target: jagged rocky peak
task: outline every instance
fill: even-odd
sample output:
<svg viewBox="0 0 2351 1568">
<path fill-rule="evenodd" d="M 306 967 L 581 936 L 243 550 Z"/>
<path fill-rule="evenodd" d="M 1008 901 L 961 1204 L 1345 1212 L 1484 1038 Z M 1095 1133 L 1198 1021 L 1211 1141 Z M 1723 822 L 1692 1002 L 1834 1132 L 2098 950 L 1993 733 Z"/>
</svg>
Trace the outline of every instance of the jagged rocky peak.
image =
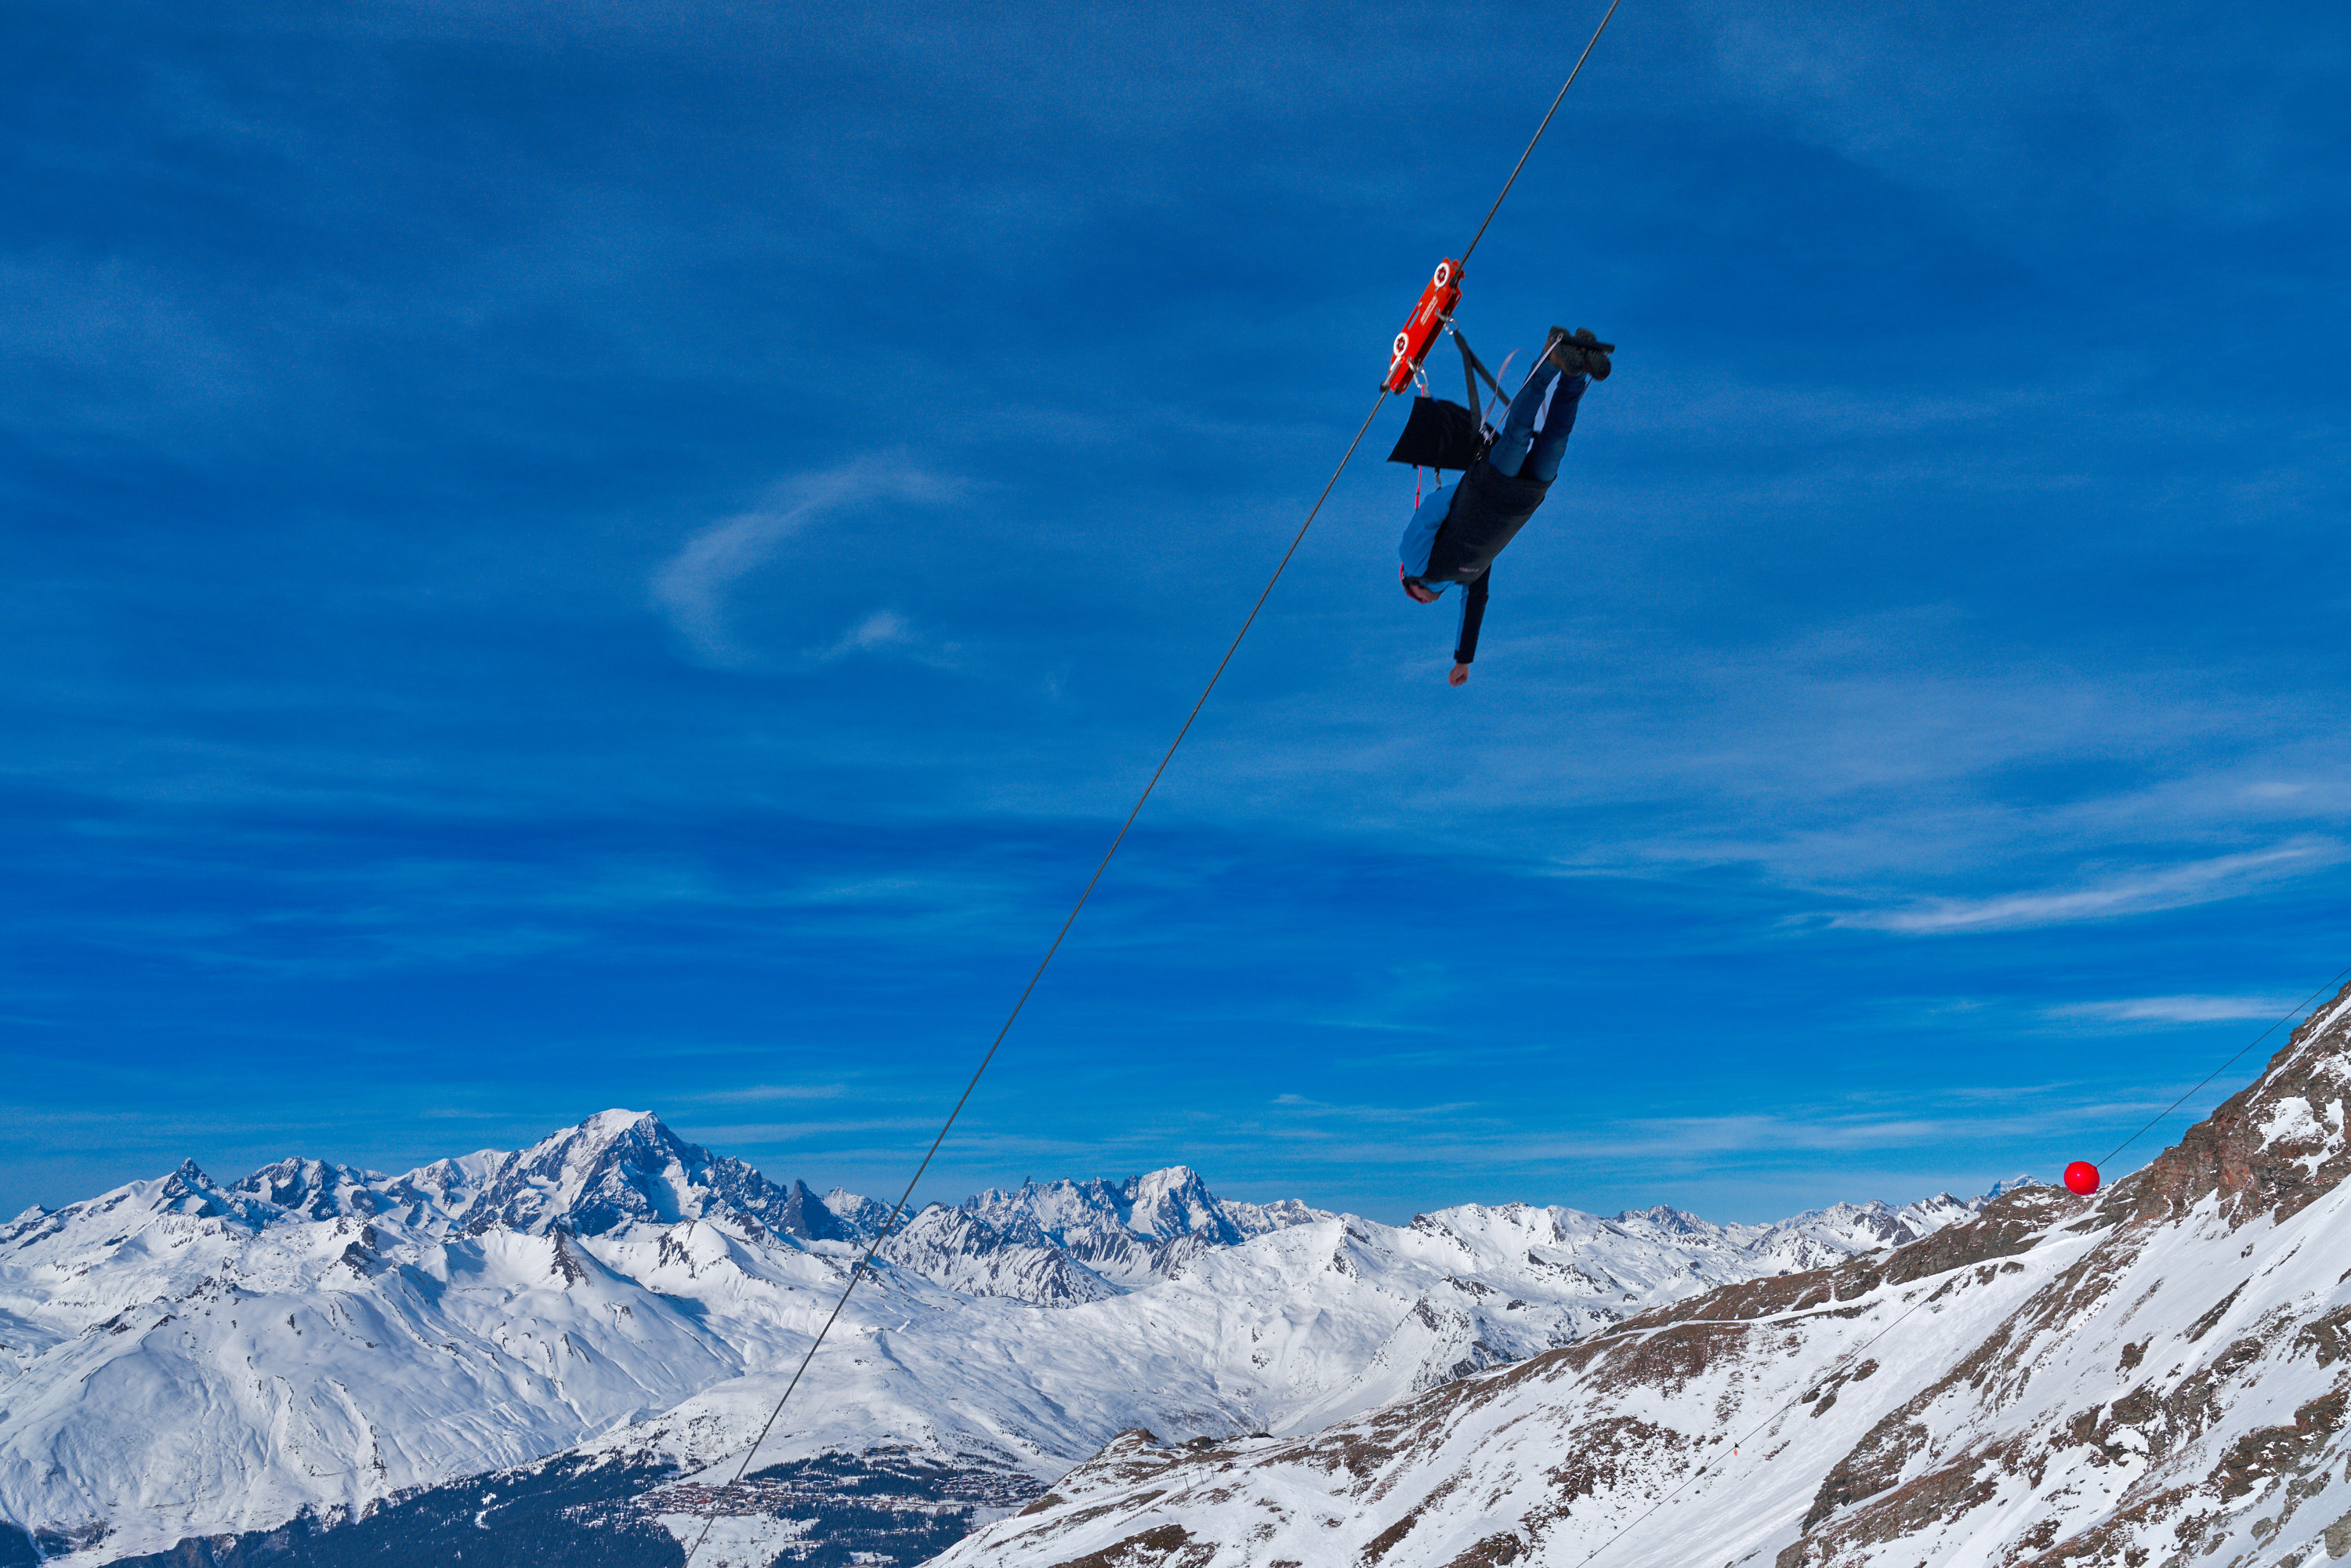
<svg viewBox="0 0 2351 1568">
<path fill-rule="evenodd" d="M 1660 1204 L 1645 1209 L 1621 1211 L 1612 1218 L 1612 1223 L 1628 1228 L 1635 1228 L 1647 1232 L 1686 1237 L 1714 1235 L 1720 1228 L 1694 1214 Z"/>
<path fill-rule="evenodd" d="M 722 1219 L 807 1240 L 862 1241 L 878 1233 L 888 1209 L 839 1190 L 821 1199 L 801 1181 L 779 1187 L 747 1164 L 684 1140 L 651 1112 L 606 1110 L 518 1151 L 486 1150 L 433 1162 L 395 1176 L 319 1159 L 290 1157 L 268 1164 L 225 1187 L 189 1161 L 166 1176 L 135 1183 L 54 1214 L 28 1212 L 25 1221 L 64 1223 L 130 1204 L 152 1211 L 216 1217 L 255 1228 L 285 1223 L 343 1219 L 395 1221 L 426 1236 L 482 1235 L 500 1228 L 537 1236 L 556 1228 L 595 1237 L 634 1224 L 672 1225 L 685 1219 Z"/>
<path fill-rule="evenodd" d="M 465 1229 L 476 1232 L 497 1227 L 537 1235 L 558 1224 L 579 1234 L 600 1235 L 632 1223 L 667 1224 L 705 1218 L 735 1218 L 789 1231 L 829 1212 L 800 1186 L 788 1194 L 746 1163 L 682 1140 L 653 1113 L 610 1109 L 507 1158 L 486 1179 L 465 1209 Z"/>
<path fill-rule="evenodd" d="M 517 1152 L 488 1150 L 433 1162 L 395 1177 L 315 1160 L 287 1159 L 265 1166 L 235 1186 L 234 1196 L 267 1205 L 279 1216 L 312 1219 L 388 1217 L 428 1233 L 483 1234 L 503 1228 L 538 1236 L 555 1228 L 598 1236 L 632 1224 L 724 1218 L 810 1239 L 852 1239 L 857 1233 L 801 1183 L 780 1189 L 747 1164 L 684 1140 L 650 1112 L 606 1110 Z"/>
<path fill-rule="evenodd" d="M 13 1239 L 36 1231 L 50 1235 L 88 1221 L 104 1221 L 109 1230 L 135 1230 L 138 1225 L 135 1216 L 215 1218 L 256 1231 L 278 1215 L 273 1207 L 239 1192 L 221 1187 L 191 1159 L 187 1159 L 165 1176 L 134 1181 L 56 1210 L 30 1209 L 10 1223 L 5 1234 Z"/>
<path fill-rule="evenodd" d="M 2005 1192 L 2033 1184 L 2028 1179 L 2013 1183 L 1997 1184 L 1980 1199 L 1971 1202 L 1959 1198 L 1946 1190 L 1905 1206 L 1899 1212 L 1906 1223 L 1916 1225 L 1921 1219 L 1938 1227 L 1963 1220 Z"/>
<path fill-rule="evenodd" d="M 380 1188 L 391 1179 L 381 1174 L 314 1159 L 291 1157 L 266 1165 L 231 1186 L 230 1190 L 306 1218 L 321 1219 L 346 1216 L 374 1217 L 392 1206 Z"/>
<path fill-rule="evenodd" d="M 1017 1213 L 1029 1215 L 1045 1232 L 1066 1243 L 1075 1236 L 1117 1231 L 1149 1243 L 1199 1234 L 1221 1245 L 1234 1245 L 1252 1235 L 1332 1217 L 1293 1199 L 1261 1205 L 1217 1198 L 1191 1166 L 1175 1166 L 1114 1182 L 1106 1180 L 1029 1182 L 1011 1191 L 991 1189 L 966 1200 L 964 1208 L 1003 1226 Z"/>
<path fill-rule="evenodd" d="M 932 1203 L 909 1218 L 881 1248 L 880 1256 L 939 1284 L 974 1295 L 1008 1297 L 1047 1307 L 1073 1306 L 1119 1294 L 1119 1289 L 1083 1266 L 1040 1229 L 1032 1216 L 1016 1212 L 1010 1224 L 999 1227 L 966 1208 Z"/>
<path fill-rule="evenodd" d="M 1794 1235 L 1815 1239 L 1828 1239 L 1846 1247 L 1866 1249 L 1907 1244 L 1937 1228 L 1929 1222 L 1915 1226 L 1907 1222 L 1907 1213 L 1880 1199 L 1859 1204 L 1844 1202 L 1804 1212 L 1782 1223 L 1779 1228 Z"/>
<path fill-rule="evenodd" d="M 189 1204 L 204 1205 L 216 1204 L 220 1197 L 220 1189 L 192 1158 L 184 1158 L 179 1166 L 163 1179 L 156 1193 L 159 1205 L 175 1207 Z"/>
<path fill-rule="evenodd" d="M 847 1222 L 801 1181 L 796 1178 L 783 1193 L 766 1222 L 789 1234 L 807 1239 L 853 1241 L 870 1239 L 870 1234 Z"/>
<path fill-rule="evenodd" d="M 466 1155 L 439 1159 L 389 1180 L 381 1190 L 392 1207 L 388 1212 L 405 1222 L 429 1229 L 444 1228 L 465 1213 L 485 1185 L 513 1156 L 507 1151 L 481 1150 Z"/>
<path fill-rule="evenodd" d="M 1130 1229 L 1161 1239 L 1204 1231 L 1217 1234 L 1219 1239 L 1238 1242 L 1241 1238 L 1196 1171 L 1186 1166 L 1176 1166 L 1130 1178 L 1122 1190 L 1124 1221 Z"/>
<path fill-rule="evenodd" d="M 1191 1167 L 1178 1165 L 1115 1182 L 1106 1180 L 1027 1182 L 1015 1190 L 991 1189 L 966 1200 L 961 1208 L 1001 1232 L 1010 1232 L 1024 1219 L 1076 1267 L 1101 1281 L 1129 1288 L 1168 1274 L 1204 1247 L 1232 1247 L 1258 1235 L 1333 1217 L 1293 1200 L 1260 1205 L 1217 1198 Z"/>
<path fill-rule="evenodd" d="M 2347 986 L 2296 1029 L 2253 1083 L 2227 1100 L 2142 1172 L 2112 1188 L 2100 1210 L 2102 1218 L 2157 1219 L 2178 1217 L 2206 1198 L 2215 1198 L 2232 1227 L 2265 1215 L 2281 1224 L 2351 1176 L 2351 1140 L 2346 1137 L 2346 1102 L 2351 1102 L 2351 986 Z"/>
<path fill-rule="evenodd" d="M 822 1207 L 830 1212 L 852 1239 L 870 1241 L 890 1219 L 893 1207 L 835 1186 L 820 1200 Z M 901 1227 L 906 1223 L 905 1217 L 900 1217 Z"/>
<path fill-rule="evenodd" d="M 465 1229 L 475 1234 L 497 1227 L 536 1235 L 559 1223 L 581 1233 L 599 1234 L 630 1221 L 672 1222 L 699 1216 L 704 1206 L 697 1178 L 712 1162 L 707 1153 L 678 1139 L 653 1114 L 610 1109 L 502 1160 L 465 1206 Z"/>
<path fill-rule="evenodd" d="M 171 1175 L 157 1181 L 132 1183 L 107 1197 L 116 1204 L 128 1201 L 156 1212 L 225 1219 L 256 1229 L 274 1217 L 268 1208 L 238 1193 L 220 1186 L 191 1159 L 185 1159 Z"/>
</svg>

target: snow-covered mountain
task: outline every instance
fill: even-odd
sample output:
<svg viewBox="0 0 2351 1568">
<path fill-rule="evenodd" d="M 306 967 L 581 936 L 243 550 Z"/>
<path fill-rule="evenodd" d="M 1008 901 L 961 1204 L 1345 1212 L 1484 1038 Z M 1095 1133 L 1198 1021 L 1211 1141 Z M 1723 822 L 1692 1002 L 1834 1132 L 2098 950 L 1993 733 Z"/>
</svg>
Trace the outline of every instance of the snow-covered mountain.
<svg viewBox="0 0 2351 1568">
<path fill-rule="evenodd" d="M 1178 1166 L 1128 1179 L 1123 1184 L 1061 1180 L 1040 1186 L 1030 1182 L 1013 1191 L 990 1190 L 965 1201 L 963 1211 L 998 1226 L 1024 1223 L 1047 1238 L 1074 1261 L 1103 1280 L 1130 1287 L 1164 1275 L 1204 1247 L 1228 1247 L 1276 1229 L 1334 1218 L 1292 1199 L 1265 1206 L 1217 1199 L 1189 1167 Z"/>
<path fill-rule="evenodd" d="M 558 1228 L 592 1237 L 628 1226 L 720 1218 L 811 1239 L 872 1239 L 888 1211 L 845 1192 L 820 1201 L 801 1183 L 781 1189 L 744 1163 L 684 1142 L 652 1114 L 613 1109 L 514 1154 L 488 1151 L 439 1161 L 395 1177 L 313 1160 L 290 1159 L 272 1164 L 224 1189 L 224 1201 L 256 1226 L 279 1219 L 388 1218 L 420 1235 L 484 1234 L 497 1229 L 535 1236 Z"/>
<path fill-rule="evenodd" d="M 1304 1434 L 1186 1444 L 1130 1430 L 1019 1515 L 982 1529 L 937 1559 L 941 1568 L 1098 1563 L 1140 1568 L 1356 1563 L 1388 1568 L 1489 1568 L 1517 1563 L 1601 1568 L 1996 1564 L 2003 1568 L 2315 1568 L 2351 1551 L 2351 987 L 2294 1034 L 2260 1079 L 2150 1165 L 2095 1199 L 2031 1185 L 1912 1245 L 1803 1273 L 1751 1280 L 1646 1311 L 1564 1347 Z"/>
<path fill-rule="evenodd" d="M 1843 1205 L 1774 1226 L 1718 1226 L 1667 1207 L 1603 1218 L 1564 1208 L 1462 1206 L 1391 1227 L 1290 1203 L 1222 1201 L 1182 1166 L 1115 1182 L 1051 1182 L 926 1208 L 902 1223 L 760 1456 L 761 1484 L 714 1499 L 691 1473 L 741 1453 L 889 1211 L 838 1188 L 822 1197 L 679 1139 L 653 1115 L 613 1110 L 516 1153 L 484 1151 L 392 1176 L 312 1160 L 286 1160 L 223 1186 L 194 1166 L 0 1226 L 0 1514 L 1 1563 L 18 1546 L 82 1564 L 160 1553 L 198 1536 L 225 1563 L 238 1537 L 431 1517 L 467 1530 L 519 1497 L 586 1487 L 645 1527 L 726 1514 L 708 1562 L 770 1562 L 792 1549 L 794 1498 L 872 1488 L 883 1470 L 946 1510 L 912 1535 L 875 1525 L 876 1562 L 936 1550 L 971 1521 L 1025 1500 L 1129 1426 L 1178 1437 L 1311 1431 L 1468 1374 L 1570 1344 L 1644 1309 L 1729 1283 L 1842 1261 L 1969 1218 L 1972 1206 L 1944 1197 L 1906 1208 Z M 550 1507 L 534 1529 L 581 1528 L 580 1506 Z"/>
</svg>

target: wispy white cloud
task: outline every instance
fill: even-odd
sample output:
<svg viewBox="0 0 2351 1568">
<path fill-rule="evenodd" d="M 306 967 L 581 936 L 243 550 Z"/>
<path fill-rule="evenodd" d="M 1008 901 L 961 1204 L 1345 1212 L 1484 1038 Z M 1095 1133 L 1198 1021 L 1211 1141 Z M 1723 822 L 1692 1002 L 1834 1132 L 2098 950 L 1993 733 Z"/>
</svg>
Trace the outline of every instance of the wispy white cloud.
<svg viewBox="0 0 2351 1568">
<path fill-rule="evenodd" d="M 883 1117 L 879 1116 L 813 1122 L 742 1124 L 709 1126 L 695 1124 L 693 1136 L 708 1146 L 723 1147 L 738 1145 L 761 1145 L 800 1143 L 833 1137 L 845 1133 L 903 1132 L 918 1133 L 935 1129 L 935 1120 L 924 1117 Z M 874 1152 L 884 1155 L 904 1152 L 885 1147 Z"/>
<path fill-rule="evenodd" d="M 882 499 L 940 502 L 956 493 L 954 482 L 915 465 L 902 454 L 881 454 L 828 471 L 777 484 L 758 506 L 713 525 L 694 536 L 653 578 L 651 596 L 699 661 L 726 670 L 756 667 L 764 660 L 733 635 L 726 612 L 726 597 L 737 581 L 775 561 L 788 542 L 818 519 Z M 870 618 L 824 658 L 901 640 L 908 634 L 903 620 L 885 611 Z"/>
<path fill-rule="evenodd" d="M 2297 192 L 2284 172 L 2301 166 L 2298 139 L 2271 112 L 2211 113 L 2239 76 L 2258 77 L 2273 103 L 2292 102 L 2339 66 L 2340 47 L 2314 35 L 2300 50 L 2280 50 L 2274 37 L 2227 26 L 2207 10 L 2176 5 L 2156 24 L 2147 6 L 2105 4 L 2008 14 L 1940 0 L 1874 13 L 1804 0 L 1764 14 L 1704 0 L 1698 13 L 1711 26 L 1721 78 L 1734 92 L 1769 109 L 1781 127 L 1896 180 L 1940 191 L 1979 211 L 2056 223 L 2090 206 L 2199 219 L 2217 212 L 2241 218 L 2273 216 L 2280 206 L 2325 199 L 2335 188 L 2325 175 Z M 2081 145 L 2102 155 L 2054 160 L 2046 153 L 2052 119 L 2061 117 Z M 2032 166 L 2029 182 L 1999 173 Z M 1916 47 L 1926 30 L 1937 39 L 1932 50 Z"/>
<path fill-rule="evenodd" d="M 959 645 L 921 636 L 903 613 L 886 608 L 869 614 L 831 645 L 808 654 L 816 663 L 829 664 L 854 654 L 889 652 L 929 664 L 943 666 L 951 664 Z"/>
<path fill-rule="evenodd" d="M 1402 1124 L 1455 1120 L 1475 1108 L 1472 1101 L 1403 1107 L 1339 1104 L 1317 1101 L 1289 1092 L 1276 1096 L 1270 1103 L 1288 1115 L 1325 1118 L 1355 1123 Z"/>
<path fill-rule="evenodd" d="M 1972 899 L 1930 899 L 1891 909 L 1844 912 L 1831 916 L 1831 924 L 1917 935 L 1934 935 L 2031 927 L 2111 918 L 2208 903 L 2239 896 L 2266 883 L 2338 862 L 2344 856 L 2340 845 L 2318 841 L 2302 841 L 2266 851 L 2210 858 L 2071 889 L 2053 889 Z"/>
<path fill-rule="evenodd" d="M 895 612 L 884 610 L 872 612 L 828 648 L 814 655 L 821 662 L 831 662 L 853 653 L 904 644 L 914 641 L 913 635 L 904 617 Z"/>
<path fill-rule="evenodd" d="M 706 1104 L 766 1103 L 769 1102 L 838 1098 L 847 1092 L 846 1085 L 836 1083 L 820 1084 L 761 1084 L 729 1090 L 708 1092 L 677 1097 L 684 1103 Z"/>
<path fill-rule="evenodd" d="M 2295 1006 L 2293 998 L 2262 996 L 2178 995 L 2090 1001 L 2057 1006 L 2045 1009 L 2046 1016 L 2056 1018 L 2085 1018 L 2123 1022 L 2165 1022 L 2186 1023 L 2242 1019 L 2276 1019 Z"/>
<path fill-rule="evenodd" d="M 1807 1116 L 1758 1114 L 1646 1120 L 1626 1124 L 1613 1132 L 1549 1150 L 1549 1156 L 1588 1159 L 1618 1157 L 1676 1158 L 1790 1149 L 1830 1151 L 1911 1146 L 1949 1135 L 1949 1121 L 1937 1117 L 1846 1113 Z"/>
</svg>

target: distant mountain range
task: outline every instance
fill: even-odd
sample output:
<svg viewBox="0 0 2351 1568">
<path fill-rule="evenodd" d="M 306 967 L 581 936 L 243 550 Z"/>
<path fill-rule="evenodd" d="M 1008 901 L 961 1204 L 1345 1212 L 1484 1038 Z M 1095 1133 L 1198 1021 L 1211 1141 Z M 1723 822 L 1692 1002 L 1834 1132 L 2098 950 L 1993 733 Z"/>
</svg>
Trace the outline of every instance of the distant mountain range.
<svg viewBox="0 0 2351 1568">
<path fill-rule="evenodd" d="M 905 1218 L 765 1448 L 758 1487 L 713 1499 L 697 1476 L 740 1454 L 889 1210 L 856 1194 L 774 1184 L 748 1166 L 681 1140 L 652 1114 L 610 1110 L 517 1153 L 483 1151 L 392 1176 L 314 1160 L 284 1160 L 223 1186 L 192 1165 L 54 1211 L 30 1210 L 0 1228 L 0 1561 L 336 1563 L 381 1537 L 386 1560 L 433 1561 L 443 1531 L 467 1563 L 581 1561 L 675 1561 L 674 1537 L 720 1513 L 705 1563 L 832 1562 L 852 1535 L 871 1562 L 914 1561 L 1036 1494 L 1127 1427 L 1176 1438 L 1310 1433 L 1470 1374 L 1575 1343 L 1635 1314 L 1729 1284 L 1839 1265 L 1971 1219 L 1983 1200 L 1839 1206 L 1770 1226 L 1717 1225 L 1665 1207 L 1604 1218 L 1562 1207 L 1459 1206 L 1394 1228 L 1294 1203 L 1219 1200 L 1189 1168 L 989 1192 Z"/>
</svg>

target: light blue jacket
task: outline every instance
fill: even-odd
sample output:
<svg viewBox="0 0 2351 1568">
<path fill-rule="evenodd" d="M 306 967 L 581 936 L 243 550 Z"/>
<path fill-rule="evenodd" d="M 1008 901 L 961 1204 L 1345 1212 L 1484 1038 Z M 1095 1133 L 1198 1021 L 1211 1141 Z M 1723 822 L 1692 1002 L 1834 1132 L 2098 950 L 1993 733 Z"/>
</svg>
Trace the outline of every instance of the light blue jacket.
<svg viewBox="0 0 2351 1568">
<path fill-rule="evenodd" d="M 1454 486 L 1440 486 L 1431 491 L 1416 508 L 1400 543 L 1400 558 L 1405 575 L 1417 579 L 1426 570 L 1436 536 L 1447 518 L 1452 504 Z M 1452 585 L 1447 581 L 1425 585 L 1440 594 Z"/>
</svg>

